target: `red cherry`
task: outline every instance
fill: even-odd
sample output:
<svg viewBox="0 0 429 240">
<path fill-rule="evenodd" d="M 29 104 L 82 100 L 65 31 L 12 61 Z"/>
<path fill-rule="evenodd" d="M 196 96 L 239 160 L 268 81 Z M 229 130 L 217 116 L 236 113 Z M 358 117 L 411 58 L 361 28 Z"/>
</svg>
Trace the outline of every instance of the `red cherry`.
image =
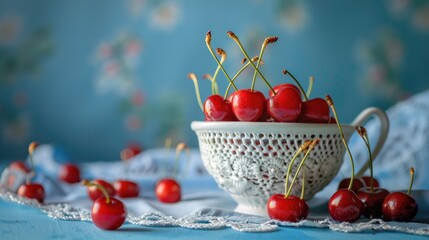
<svg viewBox="0 0 429 240">
<path fill-rule="evenodd" d="M 80 170 L 78 166 L 68 163 L 70 164 L 65 164 L 61 167 L 59 175 L 59 179 L 60 179 L 65 182 L 70 183 L 75 183 L 80 182 Z"/>
<path fill-rule="evenodd" d="M 22 161 L 18 161 L 20 160 L 16 161 L 15 161 L 10 164 L 9 167 L 11 169 L 21 170 L 25 172 L 26 173 L 30 173 L 31 171 L 31 169 Z"/>
<path fill-rule="evenodd" d="M 170 178 L 166 178 L 161 180 L 157 183 L 155 191 L 157 196 L 158 200 L 164 203 L 173 203 L 177 202 L 181 200 L 181 188 L 179 184 L 175 179 Z"/>
<path fill-rule="evenodd" d="M 369 176 L 363 176 L 360 178 L 364 181 L 365 185 L 365 186 L 370 187 L 371 185 L 371 177 Z M 378 181 L 374 178 L 373 179 L 373 187 L 380 187 L 380 185 Z"/>
<path fill-rule="evenodd" d="M 44 201 L 45 193 L 44 188 L 41 184 L 35 183 L 28 183 L 21 185 L 18 189 L 17 195 L 24 197 L 31 199 L 35 199 L 41 203 L 45 202 Z"/>
<path fill-rule="evenodd" d="M 330 215 L 334 220 L 344 222 L 342 221 L 349 222 L 353 222 L 357 220 L 361 216 L 363 208 L 363 203 L 353 191 L 346 189 L 340 189 L 332 195 L 328 203 L 328 207 Z"/>
<path fill-rule="evenodd" d="M 273 194 L 269 199 L 267 203 L 267 211 L 270 218 L 280 220 L 280 221 L 297 222 L 307 217 L 309 212 L 309 207 L 306 201 L 296 196 L 288 196 L 286 199 L 284 194 Z"/>
<path fill-rule="evenodd" d="M 275 89 L 276 94 L 280 89 L 285 88 L 291 88 L 296 90 L 300 95 L 301 97 L 301 92 L 299 88 L 296 85 L 292 84 L 286 83 L 284 84 L 280 84 L 273 87 L 274 91 Z M 270 90 L 269 93 L 269 97 L 275 96 L 274 95 L 274 94 L 272 90 Z"/>
<path fill-rule="evenodd" d="M 232 99 L 232 110 L 234 114 L 239 121 L 246 121 L 253 122 L 258 121 L 264 115 L 266 102 L 265 97 L 262 92 L 256 91 L 252 91 L 249 89 L 243 89 L 235 92 L 234 96 Z"/>
<path fill-rule="evenodd" d="M 139 194 L 140 189 L 139 188 L 138 184 L 132 181 L 124 180 L 116 180 L 113 185 L 116 192 L 116 195 L 122 198 L 126 198 L 137 197 Z"/>
<path fill-rule="evenodd" d="M 223 97 L 219 95 L 210 95 L 206 100 L 204 103 L 204 113 L 207 121 L 236 121 L 236 117 L 234 115 L 232 110 L 231 103 L 228 101 L 223 99 Z"/>
<path fill-rule="evenodd" d="M 99 198 L 103 196 L 103 193 L 95 186 L 88 186 L 87 190 L 88 196 L 89 196 L 91 200 L 95 201 Z M 100 185 L 104 187 L 109 195 L 110 196 L 114 196 L 116 191 L 115 190 L 113 186 L 109 183 L 101 179 L 97 179 L 93 181 L 91 182 L 93 182 Z"/>
<path fill-rule="evenodd" d="M 302 102 L 300 94 L 293 88 L 282 88 L 277 91 L 276 95 L 269 97 L 267 101 L 267 111 L 271 117 L 277 121 L 282 122 L 293 122 L 297 121 L 300 115 L 302 108 Z"/>
<path fill-rule="evenodd" d="M 351 190 L 356 193 L 358 190 L 366 186 L 363 180 L 359 178 L 354 178 L 353 183 Z M 339 184 L 338 189 L 346 189 L 350 186 L 349 185 L 351 179 L 349 178 L 344 178 L 346 179 L 341 180 Z"/>
<path fill-rule="evenodd" d="M 358 190 L 357 195 L 364 205 L 363 211 L 363 215 L 369 218 L 380 218 L 382 214 L 382 205 L 385 198 L 389 195 L 389 191 L 383 188 L 373 187 L 373 189 L 371 192 L 371 187 L 365 187 Z"/>
<path fill-rule="evenodd" d="M 324 99 L 320 98 L 316 98 L 303 102 L 302 106 L 302 110 L 298 120 L 298 122 L 309 123 L 328 123 L 331 117 L 330 116 L 330 108 L 326 101 Z"/>
<path fill-rule="evenodd" d="M 404 222 L 408 222 L 412 220 L 416 215 L 418 211 L 418 206 L 416 201 L 409 195 L 405 193 L 401 192 L 393 192 L 386 197 L 383 202 L 382 207 L 382 212 L 385 220 L 389 221 L 392 220 Z"/>
<path fill-rule="evenodd" d="M 123 202 L 113 197 L 109 197 L 109 201 L 104 196 L 97 199 L 92 206 L 91 215 L 93 223 L 98 227 L 105 230 L 114 230 L 120 227 L 125 221 L 127 213 L 127 209 Z"/>
</svg>

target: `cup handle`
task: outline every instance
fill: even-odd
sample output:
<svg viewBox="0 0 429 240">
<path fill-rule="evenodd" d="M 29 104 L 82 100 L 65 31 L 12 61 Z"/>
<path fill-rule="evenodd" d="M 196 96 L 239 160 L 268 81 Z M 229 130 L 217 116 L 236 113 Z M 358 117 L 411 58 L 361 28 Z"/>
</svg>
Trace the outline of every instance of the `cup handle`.
<svg viewBox="0 0 429 240">
<path fill-rule="evenodd" d="M 383 146 L 386 140 L 388 134 L 389 128 L 389 121 L 387 116 L 385 112 L 382 110 L 378 108 L 373 107 L 369 107 L 369 108 L 364 109 L 355 119 L 352 123 L 352 127 L 353 126 L 361 125 L 372 116 L 374 116 L 379 119 L 381 123 L 381 127 L 379 132 L 379 136 L 376 144 L 372 152 L 372 156 L 374 160 L 375 159 L 379 153 Z M 364 173 L 369 167 L 369 158 L 364 165 L 361 168 L 354 176 L 358 178 L 361 177 Z"/>
</svg>

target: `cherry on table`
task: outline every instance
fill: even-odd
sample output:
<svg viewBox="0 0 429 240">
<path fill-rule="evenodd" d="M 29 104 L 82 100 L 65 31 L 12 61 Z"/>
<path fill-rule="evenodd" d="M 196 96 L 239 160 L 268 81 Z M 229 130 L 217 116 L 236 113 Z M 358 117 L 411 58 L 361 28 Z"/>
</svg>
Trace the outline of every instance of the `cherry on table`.
<svg viewBox="0 0 429 240">
<path fill-rule="evenodd" d="M 237 120 L 233 113 L 231 104 L 228 100 L 224 100 L 222 96 L 218 95 L 210 95 L 206 100 L 204 103 L 204 109 L 205 119 L 209 121 L 235 121 Z"/>
<path fill-rule="evenodd" d="M 265 112 L 266 104 L 266 100 L 264 95 L 259 91 L 253 91 L 249 89 L 242 89 L 237 91 L 236 91 L 232 100 L 232 110 L 234 114 L 239 121 L 246 121 L 253 122 L 258 121 L 262 117 Z"/>
<path fill-rule="evenodd" d="M 404 222 L 408 222 L 412 220 L 416 215 L 418 211 L 418 205 L 414 198 L 410 196 L 410 194 L 414 180 L 414 168 L 410 168 L 410 185 L 407 193 L 401 192 L 395 192 L 391 193 L 384 199 L 382 207 L 382 211 L 384 219 L 388 221 L 392 220 Z"/>
<path fill-rule="evenodd" d="M 181 187 L 180 185 L 175 179 L 171 178 L 164 178 L 159 181 L 156 185 L 155 190 L 156 195 L 159 201 L 165 203 L 175 203 L 181 200 Z"/>
<path fill-rule="evenodd" d="M 113 183 L 114 188 L 116 192 L 116 195 L 122 198 L 129 198 L 136 197 L 139 195 L 140 189 L 138 184 L 132 181 L 126 180 L 118 180 Z"/>
<path fill-rule="evenodd" d="M 36 183 L 32 182 L 34 183 L 26 183 L 22 185 L 18 188 L 18 193 L 17 191 L 18 196 L 26 197 L 27 198 L 31 199 L 35 199 L 39 202 L 42 203 L 44 202 L 45 194 L 44 188 L 42 184 Z"/>
<path fill-rule="evenodd" d="M 272 118 L 279 122 L 296 122 L 301 114 L 302 108 L 302 103 L 301 96 L 298 91 L 293 88 L 280 88 L 276 94 L 268 98 L 267 103 L 267 111 Z"/>
<path fill-rule="evenodd" d="M 120 227 L 125 221 L 127 214 L 127 208 L 123 202 L 109 195 L 106 190 L 102 185 L 97 183 L 93 181 L 83 180 L 82 184 L 88 187 L 88 188 L 93 187 L 98 189 L 103 195 L 96 200 L 95 200 L 91 209 L 91 217 L 94 224 L 98 227 L 105 230 L 114 230 Z"/>
<path fill-rule="evenodd" d="M 267 211 L 270 218 L 280 220 L 280 221 L 297 222 L 307 217 L 309 212 L 309 207 L 306 201 L 296 196 L 291 195 L 286 197 L 284 194 L 274 194 L 268 199 L 267 206 Z"/>
<path fill-rule="evenodd" d="M 363 215 L 369 218 L 380 218 L 382 215 L 382 205 L 385 198 L 389 195 L 389 191 L 383 188 L 375 187 L 374 186 L 371 190 L 371 187 L 365 187 L 358 190 L 357 195 L 364 205 L 363 211 Z"/>
<path fill-rule="evenodd" d="M 103 194 L 101 190 L 94 185 L 92 185 L 87 187 L 87 191 L 88 195 L 92 201 L 96 201 L 99 198 L 103 196 Z M 109 183 L 101 179 L 97 179 L 90 182 L 100 185 L 105 188 L 106 191 L 109 196 L 114 196 L 116 192 L 113 186 Z"/>
<path fill-rule="evenodd" d="M 349 222 L 353 222 L 357 220 L 361 216 L 363 208 L 363 203 L 354 192 L 348 189 L 340 189 L 332 195 L 328 203 L 328 207 L 330 215 L 334 220 L 344 222 L 342 221 Z"/>
<path fill-rule="evenodd" d="M 59 179 L 67 183 L 77 183 L 81 181 L 80 170 L 78 166 L 74 164 L 70 163 L 67 163 L 67 164 L 62 165 L 59 174 Z"/>
</svg>

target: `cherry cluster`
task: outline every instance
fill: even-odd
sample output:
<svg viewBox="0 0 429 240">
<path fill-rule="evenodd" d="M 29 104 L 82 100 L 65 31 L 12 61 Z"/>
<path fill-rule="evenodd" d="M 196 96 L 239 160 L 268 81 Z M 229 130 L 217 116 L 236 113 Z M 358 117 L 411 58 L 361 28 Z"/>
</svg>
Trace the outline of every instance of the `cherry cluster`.
<svg viewBox="0 0 429 240">
<path fill-rule="evenodd" d="M 81 183 L 87 187 L 87 193 L 89 198 L 94 202 L 92 207 L 91 214 L 92 219 L 95 225 L 100 228 L 106 230 L 114 230 L 118 228 L 125 222 L 127 211 L 125 204 L 120 200 L 114 196 L 121 198 L 131 198 L 138 197 L 140 193 L 140 186 L 135 182 L 124 179 L 118 179 L 112 184 L 102 179 L 97 179 L 90 181 L 85 179 L 81 180 L 80 170 L 78 166 L 72 163 L 68 163 L 61 166 L 58 177 L 62 181 L 70 184 Z M 44 203 L 45 191 L 43 185 L 31 181 L 31 177 L 34 176 L 33 154 L 39 143 L 33 142 L 29 146 L 29 152 L 31 168 L 26 165 L 23 161 L 15 161 L 10 164 L 9 168 L 25 172 L 29 176 L 26 183 L 19 187 L 17 193 L 20 196 L 31 199 L 36 199 L 39 203 Z M 155 187 L 155 193 L 158 200 L 163 203 L 175 203 L 181 200 L 181 189 L 180 184 L 172 177 L 159 179 Z M 135 144 L 131 144 L 121 151 L 121 158 L 125 163 L 132 158 L 142 152 L 141 148 Z M 184 143 L 180 143 L 176 149 L 176 160 L 181 151 L 185 150 L 189 153 L 189 149 Z"/>
<path fill-rule="evenodd" d="M 353 222 L 359 219 L 363 215 L 368 218 L 382 218 L 388 221 L 401 221 L 406 222 L 410 221 L 416 216 L 418 209 L 417 202 L 410 195 L 414 179 L 414 168 L 410 168 L 410 175 L 411 179 L 409 188 L 407 193 L 401 192 L 392 192 L 380 187 L 379 183 L 373 176 L 373 160 L 369 140 L 366 129 L 361 126 L 356 126 L 356 131 L 364 141 L 370 158 L 369 164 L 370 172 L 370 176 L 365 176 L 361 178 L 354 179 L 354 161 L 344 136 L 336 111 L 332 98 L 327 94 L 326 101 L 331 108 L 345 147 L 349 155 L 352 169 L 351 178 L 343 179 L 339 184 L 338 189 L 331 197 L 328 202 L 328 208 L 330 215 L 334 220 L 342 222 Z M 305 173 L 303 176 L 303 181 L 301 197 L 290 196 L 291 187 L 287 187 L 292 164 L 301 153 L 306 152 L 292 181 L 293 184 L 297 175 L 305 161 L 309 153 L 318 142 L 317 138 L 310 143 L 307 140 L 297 151 L 289 165 L 286 177 L 286 187 L 285 194 L 276 194 L 270 197 L 267 203 L 267 210 L 268 214 L 271 218 L 283 221 L 296 222 L 306 218 L 309 212 L 307 203 L 303 200 L 304 191 Z"/>
<path fill-rule="evenodd" d="M 226 52 L 220 48 L 215 49 L 221 60 L 216 56 L 211 46 L 212 36 L 210 30 L 206 35 L 206 45 L 208 49 L 218 65 L 213 76 L 207 74 L 203 76 L 212 82 L 212 93 L 203 103 L 200 96 L 197 76 L 192 72 L 188 76 L 194 83 L 197 99 L 201 109 L 204 113 L 206 121 L 237 121 L 260 122 L 289 122 L 312 123 L 332 123 L 333 119 L 330 115 L 330 110 L 326 101 L 322 98 L 317 98 L 309 99 L 313 84 L 314 78 L 310 76 L 309 87 L 305 92 L 298 80 L 288 70 L 283 70 L 283 74 L 291 77 L 295 84 L 286 83 L 277 85 L 272 87 L 258 68 L 263 64 L 262 58 L 267 46 L 277 41 L 279 37 L 271 36 L 266 38 L 262 44 L 259 56 L 250 58 L 237 36 L 232 32 L 226 33 L 230 38 L 235 41 L 245 57 L 242 62 L 246 64 L 231 78 L 225 69 L 223 64 L 226 59 Z M 254 72 L 251 87 L 250 89 L 239 89 L 236 87 L 235 80 L 248 66 L 254 67 Z M 224 95 L 220 95 L 216 79 L 220 70 L 222 70 L 229 83 Z M 267 98 L 262 92 L 255 90 L 255 83 L 258 75 L 269 88 Z M 228 95 L 231 87 L 235 90 L 232 94 Z"/>
</svg>

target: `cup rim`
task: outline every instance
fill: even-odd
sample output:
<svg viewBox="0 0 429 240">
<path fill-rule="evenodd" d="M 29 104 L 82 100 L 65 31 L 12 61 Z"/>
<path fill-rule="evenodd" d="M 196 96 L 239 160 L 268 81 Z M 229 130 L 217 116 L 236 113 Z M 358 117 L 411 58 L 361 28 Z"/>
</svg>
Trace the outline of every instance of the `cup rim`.
<svg viewBox="0 0 429 240">
<path fill-rule="evenodd" d="M 310 134 L 339 133 L 337 124 L 317 123 L 293 123 L 271 122 L 251 122 L 229 121 L 191 121 L 191 129 L 196 132 L 199 131 L 227 131 L 242 132 L 265 133 L 291 133 Z M 345 134 L 350 134 L 355 131 L 355 127 L 351 125 L 347 124 L 341 124 L 342 129 Z"/>
</svg>

